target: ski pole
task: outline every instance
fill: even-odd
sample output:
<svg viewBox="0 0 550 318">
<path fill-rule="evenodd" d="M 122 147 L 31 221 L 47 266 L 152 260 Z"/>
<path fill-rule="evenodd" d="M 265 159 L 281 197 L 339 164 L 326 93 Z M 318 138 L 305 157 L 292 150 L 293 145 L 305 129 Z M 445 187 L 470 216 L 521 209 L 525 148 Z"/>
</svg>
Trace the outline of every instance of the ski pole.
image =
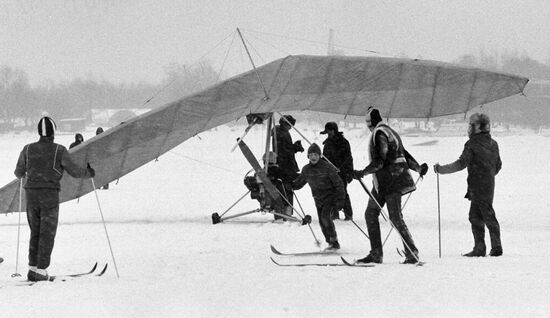
<svg viewBox="0 0 550 318">
<path fill-rule="evenodd" d="M 438 240 L 439 254 L 439 258 L 441 258 L 441 230 L 440 211 L 440 193 L 439 178 L 439 174 L 438 172 L 436 173 L 437 179 L 436 177 L 437 183 L 437 192 L 438 212 Z"/>
<path fill-rule="evenodd" d="M 357 179 L 360 183 L 363 188 L 370 198 L 374 200 L 380 209 L 382 209 L 381 205 L 378 202 L 371 193 L 368 189 L 364 183 L 361 178 L 359 179 Z M 381 214 L 385 221 L 388 221 L 384 215 L 385 214 Z"/>
<path fill-rule="evenodd" d="M 312 228 L 310 223 L 307 223 L 310 230 L 313 236 L 315 241 L 315 245 L 318 247 L 320 247 L 321 243 L 316 236 Z M 295 193 L 294 192 L 294 197 L 295 197 L 298 204 L 301 210 L 303 211 L 302 207 Z M 303 212 L 304 214 L 305 216 L 305 212 Z"/>
<path fill-rule="evenodd" d="M 10 276 L 13 277 L 20 277 L 21 275 L 18 271 L 19 250 L 20 236 L 21 219 L 22 207 L 22 191 L 23 187 L 22 186 L 23 182 L 23 178 L 20 179 L 19 196 L 19 203 L 18 222 L 17 239 L 16 260 L 16 266 L 15 273 Z"/>
<path fill-rule="evenodd" d="M 367 233 L 362 230 L 364 229 L 360 229 L 362 228 L 352 219 L 350 221 L 364 234 L 367 238 L 368 239 L 370 240 L 370 238 Z"/>
<path fill-rule="evenodd" d="M 392 228 L 395 228 L 395 226 L 389 217 L 389 214 L 387 218 L 386 219 L 385 213 L 382 207 L 378 201 L 365 186 L 361 179 L 358 179 L 362 185 L 364 189 L 372 200 L 376 203 L 380 210 L 380 214 L 389 222 Z M 397 231 L 398 234 L 401 240 L 406 248 L 415 259 L 417 262 L 417 266 L 418 266 L 422 265 L 418 257 L 412 250 L 399 231 Z"/>
<path fill-rule="evenodd" d="M 117 277 L 118 278 L 120 278 L 116 262 L 111 244 L 109 236 L 105 222 L 100 203 L 98 196 L 97 191 L 94 180 L 94 178 L 91 178 L 91 180 L 98 207 L 101 217 L 106 236 L 108 243 L 111 255 L 114 265 Z"/>
<path fill-rule="evenodd" d="M 312 145 L 312 144 L 294 125 L 279 112 L 277 112 L 285 122 L 288 124 L 310 145 Z M 321 158 L 324 158 L 327 162 L 328 163 L 339 172 L 340 172 L 340 169 L 339 169 L 327 158 L 322 154 L 321 153 Z"/>
<path fill-rule="evenodd" d="M 401 209 L 402 212 L 406 206 L 408 201 L 410 198 L 412 194 L 412 192 L 410 192 L 407 197 Z M 382 246 L 384 246 L 389 237 L 393 230 L 393 226 L 389 231 L 386 237 L 383 242 Z M 419 176 L 416 181 L 415 183 L 415 187 L 421 178 L 421 176 Z"/>
</svg>

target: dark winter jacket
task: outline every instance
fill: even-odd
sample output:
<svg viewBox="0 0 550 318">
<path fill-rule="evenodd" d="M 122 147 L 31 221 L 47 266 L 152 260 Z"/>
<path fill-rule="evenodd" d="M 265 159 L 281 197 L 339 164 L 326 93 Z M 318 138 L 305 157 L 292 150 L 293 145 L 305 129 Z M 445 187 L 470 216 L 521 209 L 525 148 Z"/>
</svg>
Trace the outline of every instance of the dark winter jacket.
<svg viewBox="0 0 550 318">
<path fill-rule="evenodd" d="M 345 195 L 344 185 L 341 179 L 338 175 L 336 169 L 324 160 L 320 160 L 316 165 L 310 163 L 304 166 L 298 178 L 293 183 L 293 189 L 301 189 L 306 183 L 310 186 L 315 203 L 317 207 L 321 207 L 327 204 L 331 204 L 335 206 L 343 206 Z"/>
<path fill-rule="evenodd" d="M 26 177 L 25 189 L 38 189 L 42 188 L 53 189 L 60 189 L 60 181 L 65 170 L 73 177 L 78 178 L 90 177 L 86 168 L 82 168 L 73 162 L 66 148 L 53 142 L 53 137 L 40 137 L 38 142 L 29 144 L 24 147 L 20 154 L 15 171 L 15 176 L 18 178 Z"/>
<path fill-rule="evenodd" d="M 348 183 L 353 180 L 353 161 L 350 144 L 349 144 L 348 140 L 344 137 L 342 132 L 337 132 L 333 137 L 329 137 L 322 143 L 324 144 L 323 151 L 323 156 L 325 157 L 340 170 L 339 173 L 340 177 Z"/>
<path fill-rule="evenodd" d="M 442 174 L 447 174 L 462 170 L 467 167 L 468 173 L 467 181 L 468 185 L 466 196 L 469 200 L 478 200 L 485 201 L 489 203 L 493 202 L 495 183 L 495 176 L 500 170 L 502 166 L 498 145 L 496 141 L 492 139 L 490 133 L 486 132 L 481 132 L 471 136 L 469 140 L 465 143 L 463 151 L 458 160 L 450 164 L 441 166 L 438 171 Z"/>
<path fill-rule="evenodd" d="M 276 137 L 277 153 L 277 163 L 280 168 L 288 175 L 290 179 L 284 181 L 291 181 L 296 177 L 299 170 L 295 157 L 295 153 L 299 151 L 297 145 L 293 144 L 291 135 L 289 131 L 283 128 L 279 125 L 276 125 L 275 128 Z"/>
<path fill-rule="evenodd" d="M 374 185 L 380 195 L 384 196 L 391 193 L 398 193 L 405 194 L 414 191 L 416 187 L 411 175 L 409 169 L 420 171 L 420 167 L 417 162 L 405 149 L 399 135 L 394 130 L 384 123 L 380 122 L 373 131 L 369 146 L 369 153 L 371 158 L 371 162 L 364 170 L 365 174 L 375 173 L 373 180 Z"/>
<path fill-rule="evenodd" d="M 78 134 L 75 134 L 75 140 L 74 142 L 70 144 L 69 149 L 70 149 L 82 143 L 83 141 L 83 137 L 80 133 L 76 133 Z"/>
</svg>

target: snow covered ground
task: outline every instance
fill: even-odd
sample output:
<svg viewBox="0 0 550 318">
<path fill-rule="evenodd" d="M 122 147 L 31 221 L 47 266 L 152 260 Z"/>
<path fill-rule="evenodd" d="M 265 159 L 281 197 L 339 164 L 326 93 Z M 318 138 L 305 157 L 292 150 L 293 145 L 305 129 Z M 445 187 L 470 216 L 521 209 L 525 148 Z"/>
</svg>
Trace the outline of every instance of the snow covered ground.
<svg viewBox="0 0 550 318">
<path fill-rule="evenodd" d="M 392 234 L 385 247 L 384 264 L 371 268 L 329 267 L 278 267 L 270 261 L 270 243 L 285 251 L 316 250 L 310 230 L 295 223 L 273 224 L 269 215 L 256 214 L 213 225 L 210 218 L 213 212 L 221 213 L 247 191 L 241 179 L 250 168 L 239 151 L 229 150 L 245 127 L 231 128 L 223 126 L 189 140 L 167 154 L 113 183 L 108 191 L 97 191 L 121 277 L 116 276 L 95 196 L 91 194 L 61 205 L 60 223 L 49 272 L 54 275 L 85 270 L 96 261 L 109 263 L 110 268 L 102 278 L 82 278 L 64 282 L 39 283 L 31 287 L 9 286 L 14 280 L 18 214 L 0 215 L 0 255 L 6 260 L 0 266 L 0 317 L 465 317 L 548 317 L 550 309 L 547 293 L 550 287 L 550 201 L 546 195 L 549 188 L 550 139 L 535 135 L 498 137 L 504 167 L 497 177 L 495 208 L 501 225 L 504 257 L 464 258 L 459 255 L 472 249 L 473 242 L 467 217 L 469 202 L 463 198 L 466 187 L 466 171 L 440 177 L 442 257 L 438 257 L 438 217 L 436 175 L 431 170 L 412 195 L 404 211 L 405 218 L 426 264 L 422 267 L 398 264 L 402 259 L 394 249 L 401 246 L 397 234 Z M 447 163 L 458 158 L 467 137 L 446 137 L 429 146 L 416 145 L 436 139 L 428 137 L 404 137 L 404 144 L 419 162 Z M 36 134 L 0 135 L 0 185 L 10 182 L 19 152 L 23 145 L 38 139 Z M 336 225 L 344 256 L 351 259 L 365 256 L 369 249 L 368 239 L 351 223 L 340 221 Z M 345 130 L 352 146 L 356 168 L 367 165 L 365 129 Z M 368 198 L 355 180 L 349 187 L 356 222 L 365 228 L 363 214 Z M 297 193 L 303 207 L 314 219 L 312 227 L 317 237 L 322 237 L 308 186 Z M 18 273 L 27 274 L 26 253 L 29 233 L 23 213 Z M 251 131 L 246 140 L 256 154 L 260 153 L 265 139 L 261 127 Z M 308 139 L 321 143 L 324 138 L 318 133 L 322 127 L 300 127 Z M 257 202 L 246 198 L 226 215 L 257 208 Z M 299 257 L 304 262 L 324 261 L 337 262 L 338 256 Z M 59 135 L 55 141 L 69 146 L 73 135 Z M 304 154 L 298 154 L 300 167 L 307 162 Z M 299 259 L 278 256 L 281 263 Z M 383 235 L 390 229 L 389 224 L 382 224 Z M 85 140 L 93 136 L 92 131 L 84 133 Z"/>
</svg>

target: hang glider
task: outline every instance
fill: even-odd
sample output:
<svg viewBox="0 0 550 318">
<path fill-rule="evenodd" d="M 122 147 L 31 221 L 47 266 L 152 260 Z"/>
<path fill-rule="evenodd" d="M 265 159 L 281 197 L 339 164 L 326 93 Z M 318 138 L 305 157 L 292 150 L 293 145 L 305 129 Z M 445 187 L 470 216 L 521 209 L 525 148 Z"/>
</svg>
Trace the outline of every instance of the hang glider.
<svg viewBox="0 0 550 318">
<path fill-rule="evenodd" d="M 95 184 L 100 186 L 117 179 L 158 157 L 195 135 L 202 132 L 245 116 L 250 113 L 265 113 L 309 110 L 336 114 L 363 116 L 368 105 L 376 105 L 384 117 L 401 118 L 428 118 L 465 112 L 477 106 L 523 92 L 528 79 L 523 77 L 432 61 L 371 57 L 314 56 L 288 56 L 232 78 L 202 91 L 163 106 L 124 122 L 72 149 L 71 154 L 75 161 L 83 166 L 88 162 L 96 169 Z M 72 178 L 66 174 L 61 181 L 60 201 L 64 202 L 83 196 L 93 190 L 90 180 Z M 0 213 L 19 211 L 19 181 L 15 180 L 0 189 Z M 23 195 L 22 210 L 26 210 Z"/>
</svg>

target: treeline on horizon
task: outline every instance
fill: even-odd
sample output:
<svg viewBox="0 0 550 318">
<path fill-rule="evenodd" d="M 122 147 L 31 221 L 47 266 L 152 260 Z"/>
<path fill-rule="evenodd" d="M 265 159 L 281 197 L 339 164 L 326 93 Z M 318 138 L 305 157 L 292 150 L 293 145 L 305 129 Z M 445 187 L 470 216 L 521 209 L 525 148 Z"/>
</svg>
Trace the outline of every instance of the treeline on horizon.
<svg viewBox="0 0 550 318">
<path fill-rule="evenodd" d="M 91 109 L 121 109 L 154 108 L 176 100 L 214 84 L 219 80 L 220 76 L 208 61 L 192 66 L 173 63 L 164 68 L 165 76 L 159 84 L 145 83 L 115 84 L 106 80 L 99 80 L 91 77 L 74 79 L 70 81 L 56 83 L 52 81 L 47 84 L 32 87 L 24 70 L 7 66 L 0 66 L 0 127 L 13 127 L 17 120 L 25 122 L 21 129 L 33 129 L 38 118 L 46 113 L 56 119 L 87 118 L 91 123 Z M 550 64 L 537 61 L 524 54 L 488 54 L 481 52 L 476 55 L 470 54 L 462 56 L 452 63 L 477 67 L 529 77 L 530 81 L 525 90 L 525 96 L 515 96 L 491 103 L 483 107 L 483 111 L 490 115 L 493 122 L 516 125 L 536 130 L 550 123 Z"/>
</svg>

